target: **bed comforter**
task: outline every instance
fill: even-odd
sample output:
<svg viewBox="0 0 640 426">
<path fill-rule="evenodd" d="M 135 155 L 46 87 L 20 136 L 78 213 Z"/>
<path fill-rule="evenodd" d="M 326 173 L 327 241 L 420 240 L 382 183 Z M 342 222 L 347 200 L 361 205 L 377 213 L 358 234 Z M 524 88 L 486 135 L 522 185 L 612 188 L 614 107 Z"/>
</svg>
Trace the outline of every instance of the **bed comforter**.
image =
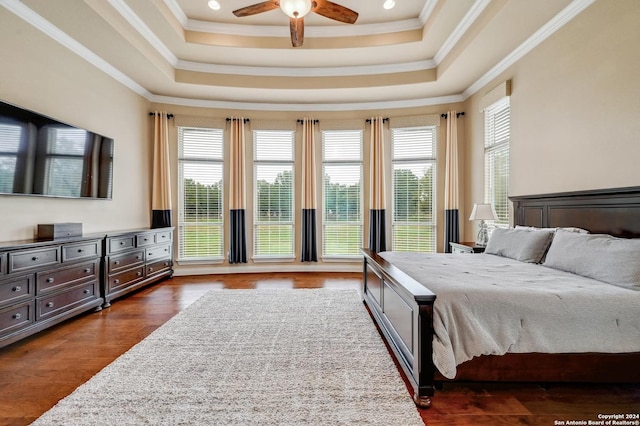
<svg viewBox="0 0 640 426">
<path fill-rule="evenodd" d="M 384 252 L 379 255 L 396 266 L 436 294 L 434 317 L 433 362 L 443 376 L 451 379 L 455 378 L 457 365 L 480 355 L 502 355 L 506 353 L 570 353 L 593 352 L 611 353 L 640 352 L 640 291 L 620 287 L 536 264 L 527 263 L 489 254 L 472 255 Z"/>
</svg>

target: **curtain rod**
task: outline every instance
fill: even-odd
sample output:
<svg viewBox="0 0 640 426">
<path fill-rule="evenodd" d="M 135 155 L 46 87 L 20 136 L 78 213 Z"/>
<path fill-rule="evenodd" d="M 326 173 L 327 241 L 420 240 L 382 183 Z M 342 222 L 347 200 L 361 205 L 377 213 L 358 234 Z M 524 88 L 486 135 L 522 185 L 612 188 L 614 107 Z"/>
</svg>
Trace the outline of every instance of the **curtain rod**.
<svg viewBox="0 0 640 426">
<path fill-rule="evenodd" d="M 167 117 L 170 119 L 174 117 L 174 115 L 172 114 L 167 114 Z M 149 115 L 149 116 L 153 116 L 158 115 L 154 112 L 150 112 Z"/>
<path fill-rule="evenodd" d="M 456 112 L 456 117 L 464 116 L 465 114 L 465 112 L 458 112 L 457 114 Z M 441 113 L 441 117 L 446 119 L 448 118 L 448 114 L 447 113 L 443 113 L 442 115 Z"/>
<path fill-rule="evenodd" d="M 251 119 L 245 118 L 243 119 L 243 123 L 245 123 L 245 124 L 251 121 L 249 120 Z M 229 122 L 233 120 L 237 120 L 233 118 L 226 118 L 226 121 Z"/>
<path fill-rule="evenodd" d="M 309 120 L 314 124 L 318 124 L 319 122 L 319 120 L 315 119 L 313 120 Z M 298 119 L 297 122 L 299 124 L 303 124 L 304 120 L 300 119 Z"/>
<path fill-rule="evenodd" d="M 387 122 L 389 121 L 389 118 L 384 118 L 382 119 L 384 124 L 384 122 Z M 366 119 L 366 123 L 371 123 L 372 120 L 370 119 Z"/>
</svg>

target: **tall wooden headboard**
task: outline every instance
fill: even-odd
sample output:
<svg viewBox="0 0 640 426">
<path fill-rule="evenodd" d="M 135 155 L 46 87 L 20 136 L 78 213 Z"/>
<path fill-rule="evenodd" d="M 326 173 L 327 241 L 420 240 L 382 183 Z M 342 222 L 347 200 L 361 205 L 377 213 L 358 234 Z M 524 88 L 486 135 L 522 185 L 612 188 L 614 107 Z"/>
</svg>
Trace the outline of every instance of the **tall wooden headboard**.
<svg viewBox="0 0 640 426">
<path fill-rule="evenodd" d="M 583 191 L 529 196 L 515 196 L 509 198 L 514 204 L 514 224 L 541 227 L 578 227 L 586 229 L 593 233 L 600 233 L 609 234 L 620 237 L 635 238 L 640 237 L 640 187 L 620 188 Z"/>
</svg>

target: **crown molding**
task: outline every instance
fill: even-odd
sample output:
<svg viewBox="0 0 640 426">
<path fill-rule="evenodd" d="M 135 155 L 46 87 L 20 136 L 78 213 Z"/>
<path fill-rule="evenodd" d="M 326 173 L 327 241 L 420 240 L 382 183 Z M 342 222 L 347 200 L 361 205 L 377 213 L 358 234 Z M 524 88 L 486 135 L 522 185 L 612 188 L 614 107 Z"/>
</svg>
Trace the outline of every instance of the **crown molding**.
<svg viewBox="0 0 640 426">
<path fill-rule="evenodd" d="M 462 94 L 456 94 L 441 97 L 373 102 L 342 103 L 285 104 L 283 103 L 266 103 L 244 102 L 220 101 L 182 98 L 154 95 L 147 99 L 152 102 L 174 105 L 205 108 L 262 111 L 301 112 L 324 112 L 347 111 L 358 111 L 384 109 L 398 109 L 420 107 L 462 102 L 464 98 Z"/>
<path fill-rule="evenodd" d="M 176 68 L 182 70 L 217 74 L 280 77 L 333 77 L 354 76 L 388 74 L 421 71 L 432 69 L 436 66 L 434 60 L 425 60 L 413 62 L 388 64 L 344 67 L 313 67 L 299 68 L 277 67 L 260 67 L 214 64 L 185 61 L 178 61 Z"/>
<path fill-rule="evenodd" d="M 574 0 L 564 9 L 544 25 L 523 43 L 460 94 L 428 98 L 361 103 L 339 103 L 289 104 L 217 101 L 171 97 L 153 94 L 136 82 L 62 31 L 18 0 L 0 0 L 0 5 L 110 76 L 139 95 L 152 102 L 199 107 L 263 111 L 299 111 L 303 112 L 324 111 L 342 111 L 409 108 L 463 102 L 489 83 L 517 61 L 561 28 L 597 0 Z M 318 72 L 335 72 L 338 68 L 314 69 Z M 404 64 L 409 67 L 419 64 L 426 65 L 428 61 Z M 370 67 L 354 67 L 369 70 L 378 70 L 377 66 Z M 247 67 L 252 72 L 257 71 L 252 67 Z M 191 63 L 178 61 L 183 65 Z M 109 0 L 117 3 L 121 0 Z M 486 0 L 477 0 L 477 4 Z"/>
<path fill-rule="evenodd" d="M 106 61 L 81 44 L 18 0 L 0 0 L 0 5 L 16 15 L 46 35 L 116 80 L 136 93 L 148 99 L 153 94 Z"/>
<path fill-rule="evenodd" d="M 439 65 L 446 57 L 460 40 L 488 5 L 490 4 L 491 0 L 476 0 L 472 7 L 471 7 L 467 13 L 459 23 L 451 34 L 443 44 L 434 57 L 435 63 Z"/>
<path fill-rule="evenodd" d="M 423 24 L 416 18 L 413 19 L 383 23 L 334 26 L 317 26 L 305 25 L 305 36 L 317 38 L 331 38 L 365 36 L 369 36 L 414 30 L 423 28 Z M 286 21 L 283 21 L 283 25 L 253 25 L 221 23 L 193 20 L 189 19 L 184 27 L 185 30 L 215 34 L 221 34 L 238 36 L 257 37 L 276 37 L 289 34 L 289 28 Z"/>
<path fill-rule="evenodd" d="M 509 54 L 505 57 L 463 92 L 465 99 L 469 97 L 477 92 L 496 78 L 503 72 L 520 59 L 544 41 L 596 1 L 597 0 L 574 0 L 566 7 Z"/>
</svg>

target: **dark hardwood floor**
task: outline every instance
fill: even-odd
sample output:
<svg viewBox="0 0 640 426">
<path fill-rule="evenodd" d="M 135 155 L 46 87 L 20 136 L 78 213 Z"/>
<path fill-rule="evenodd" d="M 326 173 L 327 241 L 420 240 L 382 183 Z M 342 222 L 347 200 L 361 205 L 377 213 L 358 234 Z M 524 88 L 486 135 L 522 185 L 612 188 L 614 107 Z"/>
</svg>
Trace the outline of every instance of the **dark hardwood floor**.
<svg viewBox="0 0 640 426">
<path fill-rule="evenodd" d="M 245 274 L 181 277 L 175 277 L 114 301 L 112 306 L 97 313 L 88 313 L 6 347 L 0 350 L 0 425 L 27 425 L 69 393 L 177 313 L 185 308 L 210 289 L 286 288 L 344 288 L 361 289 L 361 274 L 304 273 L 292 274 L 275 274 Z M 427 425 L 556 425 L 569 420 L 598 420 L 598 414 L 634 414 L 640 412 L 640 385 L 627 386 L 581 385 L 553 385 L 548 388 L 527 384 L 456 383 L 446 385 L 435 397 L 431 408 L 419 412 Z"/>
</svg>

